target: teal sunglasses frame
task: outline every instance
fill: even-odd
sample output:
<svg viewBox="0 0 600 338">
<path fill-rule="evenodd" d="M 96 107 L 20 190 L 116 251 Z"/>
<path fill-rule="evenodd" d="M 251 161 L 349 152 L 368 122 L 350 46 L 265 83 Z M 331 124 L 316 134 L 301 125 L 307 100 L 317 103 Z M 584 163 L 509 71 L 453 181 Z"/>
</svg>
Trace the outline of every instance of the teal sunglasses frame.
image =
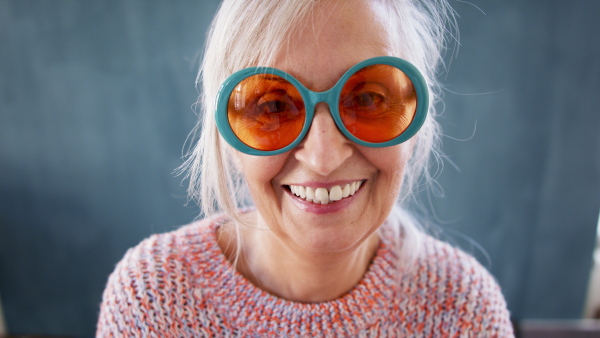
<svg viewBox="0 0 600 338">
<path fill-rule="evenodd" d="M 315 113 L 314 108 L 316 104 L 322 102 L 326 103 L 338 129 L 349 139 L 357 144 L 370 147 L 386 147 L 396 145 L 406 141 L 416 134 L 424 123 L 429 107 L 429 93 L 427 84 L 425 79 L 419 70 L 409 62 L 400 58 L 388 56 L 379 56 L 362 61 L 350 68 L 338 81 L 333 87 L 326 91 L 320 92 L 315 92 L 308 89 L 297 79 L 285 72 L 275 68 L 265 67 L 253 67 L 244 69 L 234 73 L 224 81 L 217 94 L 215 115 L 217 127 L 223 138 L 233 147 L 239 151 L 250 155 L 267 156 L 284 153 L 296 147 L 304 138 L 310 128 Z M 415 115 L 409 127 L 402 133 L 389 141 L 378 143 L 367 142 L 359 139 L 350 133 L 345 127 L 341 119 L 339 111 L 339 98 L 344 85 L 349 78 L 358 71 L 368 66 L 377 64 L 390 65 L 402 71 L 411 81 L 415 89 L 417 97 L 417 105 Z M 297 88 L 304 102 L 306 115 L 304 125 L 298 137 L 290 144 L 280 149 L 268 151 L 259 150 L 245 144 L 236 136 L 229 123 L 228 116 L 228 104 L 232 91 L 244 79 L 257 74 L 272 74 L 283 78 Z"/>
</svg>

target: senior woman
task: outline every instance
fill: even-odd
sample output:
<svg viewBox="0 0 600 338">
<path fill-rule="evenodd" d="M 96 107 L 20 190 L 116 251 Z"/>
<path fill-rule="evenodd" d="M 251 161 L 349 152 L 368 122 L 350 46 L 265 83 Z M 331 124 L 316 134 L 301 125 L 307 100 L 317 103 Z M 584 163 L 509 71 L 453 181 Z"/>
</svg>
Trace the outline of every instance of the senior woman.
<svg viewBox="0 0 600 338">
<path fill-rule="evenodd" d="M 317 1 L 227 0 L 222 3 L 212 25 L 199 78 L 203 85 L 201 137 L 188 160 L 191 196 L 200 199 L 206 218 L 170 233 L 152 236 L 128 252 L 108 280 L 97 329 L 97 336 L 152 336 L 195 337 L 199 336 L 288 337 L 500 337 L 513 336 L 504 298 L 493 278 L 472 257 L 419 231 L 415 221 L 398 205 L 424 173 L 437 138 L 434 106 L 437 90 L 434 73 L 440 60 L 448 8 L 443 0 L 329 0 Z"/>
</svg>

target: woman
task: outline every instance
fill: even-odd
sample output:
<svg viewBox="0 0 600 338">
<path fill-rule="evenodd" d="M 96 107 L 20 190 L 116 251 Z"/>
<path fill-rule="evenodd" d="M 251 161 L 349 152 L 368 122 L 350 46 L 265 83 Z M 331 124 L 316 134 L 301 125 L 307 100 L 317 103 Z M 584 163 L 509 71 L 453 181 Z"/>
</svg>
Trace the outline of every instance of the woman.
<svg viewBox="0 0 600 338">
<path fill-rule="evenodd" d="M 398 205 L 420 178 L 435 144 L 437 132 L 432 104 L 437 90 L 433 76 L 439 60 L 444 31 L 446 5 L 443 1 L 381 0 L 314 1 L 224 0 L 209 34 L 202 72 L 204 114 L 201 139 L 188 160 L 191 196 L 200 199 L 207 218 L 167 234 L 155 235 L 128 252 L 108 281 L 98 325 L 97 336 L 269 336 L 378 337 L 451 336 L 504 337 L 513 335 L 505 302 L 495 281 L 473 258 L 420 232 L 409 216 Z M 255 206 L 242 209 L 247 197 L 246 188 Z"/>
</svg>

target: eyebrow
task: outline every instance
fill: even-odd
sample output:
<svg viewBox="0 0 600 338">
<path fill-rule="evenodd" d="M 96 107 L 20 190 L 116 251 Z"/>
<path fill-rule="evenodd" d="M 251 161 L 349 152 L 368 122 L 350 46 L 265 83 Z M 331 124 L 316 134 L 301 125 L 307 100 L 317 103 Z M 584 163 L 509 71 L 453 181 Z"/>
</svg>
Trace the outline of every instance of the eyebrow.
<svg viewBox="0 0 600 338">
<path fill-rule="evenodd" d="M 290 81 L 278 75 L 266 73 L 261 73 L 254 75 L 261 79 L 273 81 L 281 83 L 289 83 Z M 285 72 L 286 75 L 291 77 L 292 76 L 286 73 Z"/>
</svg>

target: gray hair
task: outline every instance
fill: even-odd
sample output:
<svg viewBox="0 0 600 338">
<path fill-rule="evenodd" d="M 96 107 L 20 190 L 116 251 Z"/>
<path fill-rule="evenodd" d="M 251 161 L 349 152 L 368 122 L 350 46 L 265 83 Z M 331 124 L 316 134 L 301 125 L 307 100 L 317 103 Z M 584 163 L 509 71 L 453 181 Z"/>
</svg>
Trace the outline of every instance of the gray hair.
<svg viewBox="0 0 600 338">
<path fill-rule="evenodd" d="M 217 129 L 214 116 L 216 95 L 222 82 L 235 71 L 252 66 L 266 66 L 271 64 L 297 23 L 307 18 L 321 1 L 311 0 L 277 1 L 267 0 L 223 0 L 209 31 L 203 62 L 197 77 L 197 84 L 202 86 L 198 103 L 203 111 L 194 133 L 200 132 L 200 139 L 190 151 L 186 160 L 180 169 L 187 172 L 189 180 L 188 195 L 199 203 L 206 218 L 223 212 L 238 224 L 243 224 L 239 208 L 246 203 L 247 195 L 242 176 L 237 170 Z M 432 179 L 428 169 L 432 159 L 439 161 L 439 129 L 435 104 L 439 99 L 441 91 L 435 76 L 441 62 L 448 26 L 455 27 L 453 12 L 445 0 L 375 0 L 387 9 L 388 20 L 383 24 L 389 35 L 393 55 L 408 60 L 420 69 L 427 81 L 430 90 L 431 100 L 428 116 L 423 126 L 416 136 L 417 140 L 411 158 L 407 164 L 398 205 L 419 185 L 429 183 Z M 398 207 L 392 214 L 391 218 L 401 215 L 403 237 L 417 237 L 418 230 L 409 216 Z"/>
</svg>

